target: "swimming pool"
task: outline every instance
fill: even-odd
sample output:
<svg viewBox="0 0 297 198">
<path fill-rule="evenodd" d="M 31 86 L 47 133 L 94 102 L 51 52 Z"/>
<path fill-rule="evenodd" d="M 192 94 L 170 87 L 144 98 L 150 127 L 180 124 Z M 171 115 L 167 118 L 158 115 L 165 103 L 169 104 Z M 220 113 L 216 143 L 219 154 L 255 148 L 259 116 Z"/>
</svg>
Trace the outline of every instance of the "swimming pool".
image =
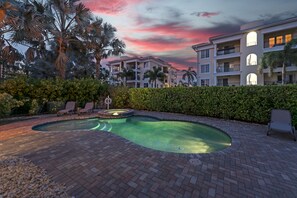
<svg viewBox="0 0 297 198">
<path fill-rule="evenodd" d="M 85 130 L 97 132 L 104 131 L 113 133 L 139 145 L 156 150 L 177 153 L 208 153 L 221 150 L 230 146 L 231 144 L 231 138 L 223 132 L 215 128 L 201 124 L 189 122 L 160 120 L 155 118 L 142 116 L 133 116 L 128 118 L 110 119 L 102 119 L 96 118 L 80 120 L 73 120 L 53 122 L 35 126 L 32 128 L 35 130 L 47 132 L 52 131 L 67 131 L 72 132 Z"/>
</svg>

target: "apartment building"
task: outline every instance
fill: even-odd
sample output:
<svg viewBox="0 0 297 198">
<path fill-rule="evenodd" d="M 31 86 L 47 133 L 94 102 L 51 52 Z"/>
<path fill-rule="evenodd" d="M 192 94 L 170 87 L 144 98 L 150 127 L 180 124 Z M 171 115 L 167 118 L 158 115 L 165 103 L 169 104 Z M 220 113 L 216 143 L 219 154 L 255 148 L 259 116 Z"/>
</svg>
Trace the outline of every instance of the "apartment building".
<svg viewBox="0 0 297 198">
<path fill-rule="evenodd" d="M 155 87 L 157 88 L 177 86 L 176 77 L 177 79 L 176 72 L 177 70 L 168 63 L 156 57 L 149 56 L 147 57 L 121 57 L 120 59 L 111 61 L 107 64 L 110 69 L 110 80 L 111 84 L 117 85 L 121 84 L 126 83 L 126 86 L 136 88 Z M 165 75 L 165 79 L 161 82 L 162 81 L 157 80 L 156 86 L 150 82 L 148 78 L 144 78 L 145 71 L 153 70 L 154 66 L 156 68 L 160 67 Z M 135 73 L 133 76 L 125 78 L 121 77 L 120 73 L 124 71 L 124 67 L 127 70 L 131 70 Z"/>
<path fill-rule="evenodd" d="M 271 76 L 268 75 L 268 69 L 264 69 L 262 75 L 258 71 L 258 66 L 264 53 L 283 50 L 286 43 L 297 37 L 297 17 L 292 18 L 277 22 L 271 23 L 267 23 L 264 21 L 255 21 L 241 26 L 240 31 L 230 34 L 211 37 L 207 43 L 200 43 L 192 46 L 197 55 L 198 86 L 229 86 L 252 85 L 278 84 L 282 82 L 281 67 L 282 65 L 274 69 Z M 297 68 L 294 64 L 290 66 L 286 67 L 286 83 L 297 83 Z"/>
</svg>

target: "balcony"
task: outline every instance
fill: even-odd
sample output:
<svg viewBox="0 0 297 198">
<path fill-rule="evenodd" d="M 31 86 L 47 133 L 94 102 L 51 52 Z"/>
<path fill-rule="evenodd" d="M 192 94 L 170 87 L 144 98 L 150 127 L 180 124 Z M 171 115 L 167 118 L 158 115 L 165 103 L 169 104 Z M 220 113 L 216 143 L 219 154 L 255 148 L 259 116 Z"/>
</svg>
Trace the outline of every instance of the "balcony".
<svg viewBox="0 0 297 198">
<path fill-rule="evenodd" d="M 233 46 L 235 47 L 231 47 L 222 49 L 217 49 L 217 53 L 216 56 L 217 54 L 216 58 L 219 59 L 224 59 L 229 58 L 240 57 L 240 47 L 238 46 Z"/>
<path fill-rule="evenodd" d="M 280 46 L 284 46 L 286 43 L 285 42 L 277 44 L 272 44 L 268 42 L 264 42 L 264 48 L 271 48 Z"/>
<path fill-rule="evenodd" d="M 216 76 L 225 76 L 236 75 L 240 75 L 240 65 L 238 64 L 219 64 L 216 69 Z"/>
<path fill-rule="evenodd" d="M 234 53 L 238 53 L 240 50 L 240 48 L 238 47 L 230 47 L 232 48 L 224 49 L 218 49 L 217 52 L 217 56 L 226 55 Z"/>
<path fill-rule="evenodd" d="M 286 68 L 286 72 L 296 72 L 297 70 L 297 66 L 291 65 L 292 66 L 287 66 Z M 281 73 L 282 71 L 282 67 L 281 65 L 273 69 L 273 73 Z M 269 73 L 269 68 L 264 68 L 263 71 L 263 73 Z"/>
</svg>

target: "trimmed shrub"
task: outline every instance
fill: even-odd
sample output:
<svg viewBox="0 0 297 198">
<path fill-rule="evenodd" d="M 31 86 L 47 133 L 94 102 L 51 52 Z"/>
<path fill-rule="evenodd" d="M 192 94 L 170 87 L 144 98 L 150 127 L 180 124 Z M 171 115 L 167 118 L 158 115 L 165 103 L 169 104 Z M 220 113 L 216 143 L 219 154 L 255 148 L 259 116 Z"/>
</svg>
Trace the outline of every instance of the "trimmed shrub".
<svg viewBox="0 0 297 198">
<path fill-rule="evenodd" d="M 0 117 L 5 117 L 11 114 L 12 109 L 19 106 L 23 105 L 23 103 L 14 99 L 13 98 L 12 96 L 6 93 L 2 93 L 1 95 L 0 93 Z"/>
<path fill-rule="evenodd" d="M 52 102 L 47 102 L 46 107 L 46 111 L 50 113 L 56 113 L 60 110 L 64 108 L 65 104 L 64 102 L 60 101 L 50 101 Z"/>
<path fill-rule="evenodd" d="M 193 115 L 216 117 L 220 118 L 240 120 L 244 121 L 262 123 L 267 123 L 270 118 L 270 113 L 271 109 L 289 109 L 293 116 L 293 123 L 297 126 L 297 85 L 286 85 L 284 86 L 253 86 L 231 87 L 193 87 L 191 88 L 181 87 L 158 89 L 147 88 L 139 89 L 130 89 L 129 91 L 130 107 L 135 109 L 168 112 L 181 113 Z M 120 104 L 126 101 L 128 96 L 121 101 L 116 101 Z"/>
<path fill-rule="evenodd" d="M 125 87 L 113 87 L 109 89 L 110 98 L 112 98 L 112 102 L 111 106 L 114 108 L 125 108 L 129 107 L 129 88 Z"/>
<path fill-rule="evenodd" d="M 50 79 L 45 79 L 39 80 L 33 79 L 29 79 L 25 77 L 17 77 L 19 78 L 9 79 L 0 84 L 0 93 L 5 92 L 11 95 L 15 99 L 23 101 L 24 105 L 14 110 L 14 114 L 35 114 L 40 112 L 42 106 L 48 102 L 53 101 L 61 102 L 63 103 L 70 100 L 76 101 L 81 108 L 85 103 L 91 101 L 98 101 L 100 97 L 104 96 L 105 97 L 108 93 L 108 85 L 99 80 L 93 79 L 76 79 L 72 80 Z M 50 107 L 50 112 L 56 112 L 55 107 Z M 56 108 L 60 108 L 59 104 Z"/>
</svg>

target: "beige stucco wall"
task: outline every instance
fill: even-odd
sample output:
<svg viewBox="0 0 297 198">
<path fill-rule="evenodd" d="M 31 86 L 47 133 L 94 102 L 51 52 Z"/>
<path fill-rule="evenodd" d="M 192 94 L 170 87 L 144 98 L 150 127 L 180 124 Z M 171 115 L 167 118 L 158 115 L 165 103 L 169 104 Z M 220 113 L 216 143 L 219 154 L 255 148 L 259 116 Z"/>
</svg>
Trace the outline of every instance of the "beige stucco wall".
<svg viewBox="0 0 297 198">
<path fill-rule="evenodd" d="M 201 79 L 209 79 L 210 83 L 210 86 L 213 86 L 215 82 L 214 81 L 214 53 L 213 46 L 209 46 L 201 49 L 202 50 L 209 49 L 209 58 L 207 58 L 201 59 L 200 54 L 202 53 L 197 53 L 198 66 L 197 69 L 198 82 L 198 86 L 201 86 Z M 201 73 L 201 69 L 200 66 L 205 64 L 209 64 L 209 73 Z"/>
<path fill-rule="evenodd" d="M 246 33 L 242 35 L 241 41 L 241 45 L 240 49 L 241 53 L 241 59 L 240 63 L 241 67 L 240 66 L 241 71 L 241 75 L 240 84 L 243 85 L 247 85 L 247 78 L 248 74 L 253 73 L 257 75 L 257 79 L 258 85 L 262 85 L 264 84 L 264 80 L 263 75 L 261 75 L 257 73 L 258 65 L 260 64 L 260 60 L 263 54 L 263 36 L 259 31 L 255 31 L 257 34 L 257 45 L 247 47 L 247 36 L 249 32 L 246 32 Z M 257 65 L 255 65 L 247 66 L 247 56 L 250 54 L 256 54 L 257 56 Z"/>
</svg>

